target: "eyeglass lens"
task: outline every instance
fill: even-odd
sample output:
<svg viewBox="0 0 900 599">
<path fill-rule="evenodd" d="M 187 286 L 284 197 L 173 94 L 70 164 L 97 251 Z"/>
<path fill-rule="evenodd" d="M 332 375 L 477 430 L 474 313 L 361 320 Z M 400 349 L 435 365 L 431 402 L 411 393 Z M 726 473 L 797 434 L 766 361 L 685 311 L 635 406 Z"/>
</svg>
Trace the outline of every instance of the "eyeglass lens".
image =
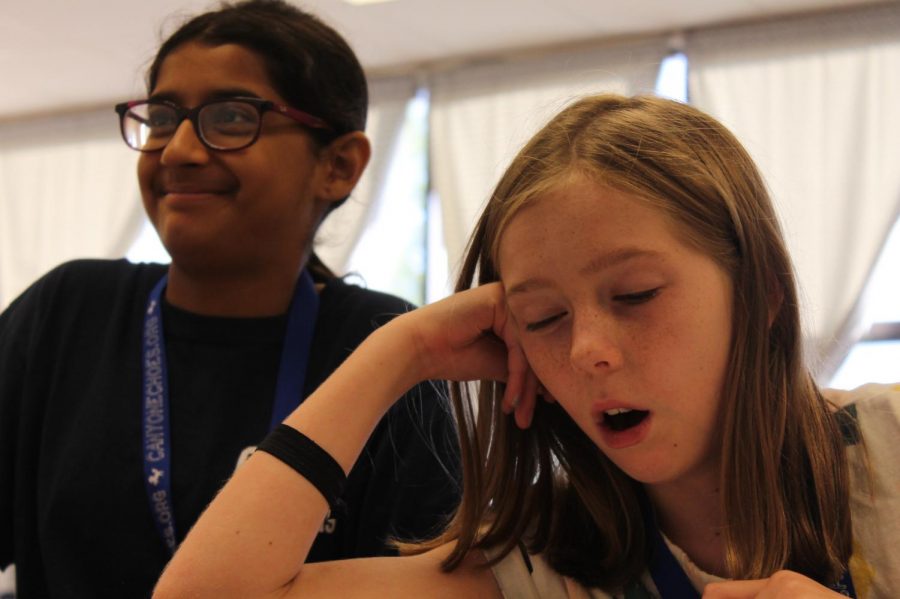
<svg viewBox="0 0 900 599">
<path fill-rule="evenodd" d="M 205 144 L 215 149 L 238 149 L 253 142 L 258 133 L 261 120 L 258 108 L 250 103 L 234 100 L 229 100 L 203 105 L 193 122 L 199 129 L 197 133 Z M 177 109 L 169 105 L 157 103 L 145 103 L 133 106 L 125 114 L 123 120 L 123 133 L 128 145 L 135 149 L 146 151 L 162 149 L 173 137 L 182 120 Z"/>
</svg>

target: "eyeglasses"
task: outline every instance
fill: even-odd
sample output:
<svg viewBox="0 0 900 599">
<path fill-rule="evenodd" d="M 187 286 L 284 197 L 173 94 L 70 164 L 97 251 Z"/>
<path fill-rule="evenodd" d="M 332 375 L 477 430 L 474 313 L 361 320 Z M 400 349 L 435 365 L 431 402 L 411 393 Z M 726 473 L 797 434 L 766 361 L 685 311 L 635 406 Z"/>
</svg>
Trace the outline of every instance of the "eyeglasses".
<svg viewBox="0 0 900 599">
<path fill-rule="evenodd" d="M 120 128 L 123 139 L 129 147 L 142 152 L 161 151 L 173 137 L 181 123 L 186 119 L 190 121 L 201 143 L 209 149 L 220 151 L 236 151 L 252 145 L 259 137 L 264 112 L 274 111 L 308 127 L 316 129 L 331 130 L 330 126 L 323 120 L 310 114 L 287 106 L 256 98 L 237 97 L 209 101 L 190 109 L 184 108 L 165 100 L 137 100 L 118 104 L 114 107 L 120 118 Z"/>
</svg>

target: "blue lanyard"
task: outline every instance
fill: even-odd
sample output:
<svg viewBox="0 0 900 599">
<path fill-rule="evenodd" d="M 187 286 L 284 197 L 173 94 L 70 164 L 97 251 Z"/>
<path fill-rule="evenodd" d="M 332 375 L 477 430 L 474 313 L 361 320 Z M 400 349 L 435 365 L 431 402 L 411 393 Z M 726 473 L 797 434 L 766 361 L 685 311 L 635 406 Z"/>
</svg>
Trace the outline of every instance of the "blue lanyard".
<svg viewBox="0 0 900 599">
<path fill-rule="evenodd" d="M 150 293 L 144 317 L 142 352 L 142 409 L 142 436 L 144 479 L 149 503 L 156 527 L 166 548 L 173 554 L 177 546 L 171 488 L 171 449 L 167 365 L 162 323 L 161 299 L 168 277 L 164 275 Z M 310 275 L 305 269 L 298 279 L 289 310 L 286 335 L 282 349 L 270 426 L 270 430 L 285 419 L 302 400 L 308 361 L 318 309 L 319 300 Z"/>
<path fill-rule="evenodd" d="M 649 568 L 652 579 L 662 599 L 700 599 L 700 595 L 693 586 L 690 580 L 670 550 L 656 524 L 649 503 L 646 499 L 642 502 L 646 525 L 650 527 L 653 538 L 653 552 L 650 559 Z M 851 576 L 848 568 L 844 573 L 838 583 L 828 587 L 829 589 L 855 599 L 856 595 Z"/>
</svg>

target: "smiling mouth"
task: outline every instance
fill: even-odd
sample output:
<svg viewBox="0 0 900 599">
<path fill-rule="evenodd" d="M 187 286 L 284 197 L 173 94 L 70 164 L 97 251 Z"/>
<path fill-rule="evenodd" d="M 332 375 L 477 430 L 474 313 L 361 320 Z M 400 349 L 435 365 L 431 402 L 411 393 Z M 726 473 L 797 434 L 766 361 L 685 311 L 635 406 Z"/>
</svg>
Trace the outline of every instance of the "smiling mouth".
<svg viewBox="0 0 900 599">
<path fill-rule="evenodd" d="M 162 191 L 162 195 L 221 195 L 227 192 L 221 190 L 205 189 L 167 189 Z"/>
<path fill-rule="evenodd" d="M 600 426 L 611 430 L 617 432 L 625 431 L 638 425 L 649 415 L 649 411 L 627 409 L 625 408 L 607 410 L 603 412 Z"/>
</svg>

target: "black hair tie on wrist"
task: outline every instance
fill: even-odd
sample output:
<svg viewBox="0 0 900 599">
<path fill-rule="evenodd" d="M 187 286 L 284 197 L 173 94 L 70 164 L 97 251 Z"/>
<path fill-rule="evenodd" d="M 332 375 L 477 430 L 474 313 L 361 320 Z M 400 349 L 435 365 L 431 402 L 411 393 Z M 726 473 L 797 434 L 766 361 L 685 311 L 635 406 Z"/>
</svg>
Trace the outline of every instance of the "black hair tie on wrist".
<svg viewBox="0 0 900 599">
<path fill-rule="evenodd" d="M 277 458 L 296 471 L 314 486 L 323 496 L 331 508 L 335 506 L 341 495 L 346 479 L 343 469 L 330 454 L 308 437 L 290 426 L 281 423 L 261 442 L 257 448 Z"/>
</svg>

